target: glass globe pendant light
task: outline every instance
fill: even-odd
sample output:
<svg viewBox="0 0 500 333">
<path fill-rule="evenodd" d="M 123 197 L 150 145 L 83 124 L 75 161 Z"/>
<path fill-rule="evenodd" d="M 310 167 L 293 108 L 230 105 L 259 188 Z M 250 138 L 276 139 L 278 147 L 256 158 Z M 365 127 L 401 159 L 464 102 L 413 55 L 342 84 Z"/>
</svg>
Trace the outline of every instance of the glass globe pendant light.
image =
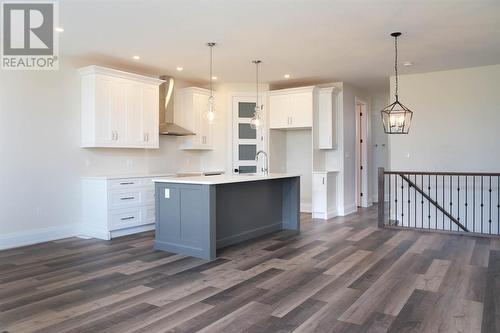
<svg viewBox="0 0 500 333">
<path fill-rule="evenodd" d="M 209 83 L 210 95 L 208 99 L 207 109 L 206 113 L 206 117 L 210 125 L 214 122 L 216 114 L 215 113 L 215 102 L 213 94 L 213 88 L 212 84 L 213 78 L 212 72 L 213 62 L 213 47 L 217 44 L 214 42 L 210 42 L 206 45 L 210 47 L 210 56 Z"/>
<path fill-rule="evenodd" d="M 259 60 L 253 60 L 255 61 L 251 61 L 256 65 L 256 104 L 253 117 L 252 118 L 250 122 L 250 127 L 253 129 L 257 129 L 261 127 L 262 125 L 261 111 L 263 110 L 263 104 L 259 105 L 259 88 L 258 90 L 259 84 L 259 64 L 262 62 Z"/>
<path fill-rule="evenodd" d="M 390 35 L 394 37 L 395 43 L 395 102 L 385 107 L 381 112 L 382 119 L 385 133 L 390 134 L 408 134 L 410 128 L 413 115 L 413 112 L 400 102 L 398 96 L 398 49 L 397 38 L 402 34 L 399 32 L 395 32 Z"/>
</svg>

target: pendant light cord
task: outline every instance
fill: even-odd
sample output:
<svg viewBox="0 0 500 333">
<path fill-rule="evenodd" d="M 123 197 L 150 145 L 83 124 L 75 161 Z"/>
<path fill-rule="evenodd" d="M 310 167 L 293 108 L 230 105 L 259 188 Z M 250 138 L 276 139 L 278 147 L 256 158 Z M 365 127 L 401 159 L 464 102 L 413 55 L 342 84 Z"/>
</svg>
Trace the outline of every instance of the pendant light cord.
<svg viewBox="0 0 500 333">
<path fill-rule="evenodd" d="M 395 36 L 395 75 L 395 94 L 396 102 L 398 99 L 398 46 L 397 42 L 398 36 Z"/>
<path fill-rule="evenodd" d="M 210 78 L 209 76 L 210 82 L 210 97 L 213 97 L 212 80 L 212 72 L 213 54 L 213 45 L 209 45 L 210 47 Z"/>
<path fill-rule="evenodd" d="M 258 83 L 259 77 L 258 73 L 259 74 L 258 70 L 259 62 L 256 62 L 256 107 L 258 107 L 259 98 Z"/>
</svg>

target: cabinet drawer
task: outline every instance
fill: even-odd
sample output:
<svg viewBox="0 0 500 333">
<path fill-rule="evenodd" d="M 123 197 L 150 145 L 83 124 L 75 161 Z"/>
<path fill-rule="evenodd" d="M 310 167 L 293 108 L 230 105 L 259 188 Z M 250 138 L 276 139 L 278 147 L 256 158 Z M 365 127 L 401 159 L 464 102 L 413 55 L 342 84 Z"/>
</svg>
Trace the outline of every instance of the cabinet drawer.
<svg viewBox="0 0 500 333">
<path fill-rule="evenodd" d="M 110 190 L 121 189 L 127 189 L 132 188 L 139 187 L 144 185 L 144 180 L 146 179 L 138 178 L 131 178 L 129 179 L 119 179 L 109 180 L 109 188 Z"/>
<path fill-rule="evenodd" d="M 120 190 L 110 191 L 109 196 L 109 208 L 112 209 L 123 208 L 129 206 L 134 206 L 140 204 L 144 201 L 143 197 L 145 191 L 138 187 L 138 189 L 126 190 Z"/>
<path fill-rule="evenodd" d="M 141 224 L 141 208 L 137 207 L 138 208 L 131 208 L 115 210 L 110 212 L 110 227 L 109 225 L 110 230 L 115 230 L 130 227 L 136 226 Z"/>
</svg>

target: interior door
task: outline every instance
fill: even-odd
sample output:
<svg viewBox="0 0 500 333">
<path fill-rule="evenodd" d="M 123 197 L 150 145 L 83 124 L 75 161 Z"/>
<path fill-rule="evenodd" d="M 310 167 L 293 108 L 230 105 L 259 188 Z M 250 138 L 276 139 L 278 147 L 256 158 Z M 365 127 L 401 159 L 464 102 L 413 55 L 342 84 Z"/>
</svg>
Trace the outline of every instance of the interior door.
<svg viewBox="0 0 500 333">
<path fill-rule="evenodd" d="M 265 131 L 263 126 L 258 130 L 250 128 L 250 121 L 254 114 L 255 106 L 255 97 L 233 97 L 233 151 L 233 174 L 255 173 L 260 171 L 263 164 L 262 160 L 264 157 L 260 158 L 259 165 L 255 160 L 255 155 L 264 145 L 264 135 Z"/>
</svg>

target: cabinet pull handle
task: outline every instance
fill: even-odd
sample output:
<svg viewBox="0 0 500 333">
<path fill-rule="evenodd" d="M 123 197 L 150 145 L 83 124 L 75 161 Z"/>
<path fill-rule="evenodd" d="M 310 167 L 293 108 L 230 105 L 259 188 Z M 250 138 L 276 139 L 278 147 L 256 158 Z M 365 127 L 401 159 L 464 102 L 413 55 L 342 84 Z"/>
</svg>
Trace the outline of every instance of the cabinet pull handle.
<svg viewBox="0 0 500 333">
<path fill-rule="evenodd" d="M 134 197 L 124 197 L 120 198 L 120 200 L 131 200 L 136 198 Z"/>
<path fill-rule="evenodd" d="M 121 218 L 122 221 L 127 220 L 135 219 L 135 217 L 133 216 L 128 216 L 130 217 L 125 217 Z"/>
<path fill-rule="evenodd" d="M 325 183 L 325 178 L 323 176 L 322 181 L 323 186 Z"/>
<path fill-rule="evenodd" d="M 135 183 L 133 182 L 121 182 L 120 185 L 132 185 Z"/>
</svg>

